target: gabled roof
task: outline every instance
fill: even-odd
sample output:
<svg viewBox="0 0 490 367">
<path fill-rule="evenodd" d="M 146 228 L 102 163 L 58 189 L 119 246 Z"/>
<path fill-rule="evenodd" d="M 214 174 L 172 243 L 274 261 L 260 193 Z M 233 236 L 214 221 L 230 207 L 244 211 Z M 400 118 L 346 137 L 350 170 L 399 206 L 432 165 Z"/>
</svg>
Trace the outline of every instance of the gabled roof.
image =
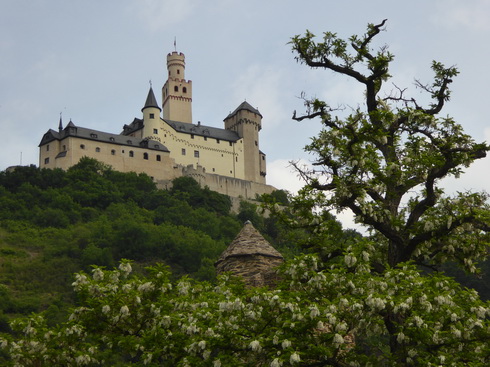
<svg viewBox="0 0 490 367">
<path fill-rule="evenodd" d="M 215 263 L 215 266 L 224 261 L 232 257 L 253 256 L 259 255 L 283 259 L 283 256 L 275 249 L 268 242 L 255 228 L 250 221 L 247 221 L 242 229 L 236 237 Z"/>
<path fill-rule="evenodd" d="M 231 113 L 224 119 L 226 120 L 232 117 L 237 114 L 240 110 L 246 110 L 254 113 L 258 115 L 262 118 L 263 117 L 257 109 L 251 106 L 248 102 L 244 101 Z"/>
<path fill-rule="evenodd" d="M 141 139 L 124 135 L 114 134 L 91 129 L 76 126 L 72 121 L 59 133 L 53 130 L 49 130 L 43 137 L 41 141 L 40 146 L 54 140 L 62 140 L 68 137 L 75 137 L 83 139 L 98 141 L 111 144 L 138 147 L 166 152 L 170 151 L 161 143 L 153 140 Z"/>
<path fill-rule="evenodd" d="M 141 111 L 145 110 L 144 109 L 152 107 L 153 108 L 158 108 L 161 112 L 161 109 L 158 104 L 153 91 L 151 87 L 150 87 L 146 101 L 144 106 Z"/>
<path fill-rule="evenodd" d="M 219 128 L 198 124 L 187 123 L 169 120 L 163 120 L 176 131 L 182 133 L 191 134 L 200 136 L 209 137 L 221 140 L 235 142 L 239 140 L 240 138 L 236 132 L 230 130 Z"/>
</svg>

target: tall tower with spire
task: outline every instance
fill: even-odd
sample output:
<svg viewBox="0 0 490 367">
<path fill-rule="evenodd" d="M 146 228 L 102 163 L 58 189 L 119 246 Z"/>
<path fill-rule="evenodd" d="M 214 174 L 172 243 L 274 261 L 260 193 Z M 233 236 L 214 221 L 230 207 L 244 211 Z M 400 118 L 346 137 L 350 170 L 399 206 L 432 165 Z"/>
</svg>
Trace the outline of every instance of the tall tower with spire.
<svg viewBox="0 0 490 367">
<path fill-rule="evenodd" d="M 192 123 L 192 82 L 185 79 L 185 54 L 174 51 L 167 55 L 167 62 L 168 78 L 162 89 L 162 99 L 163 119 L 168 120 L 190 123 Z"/>
</svg>

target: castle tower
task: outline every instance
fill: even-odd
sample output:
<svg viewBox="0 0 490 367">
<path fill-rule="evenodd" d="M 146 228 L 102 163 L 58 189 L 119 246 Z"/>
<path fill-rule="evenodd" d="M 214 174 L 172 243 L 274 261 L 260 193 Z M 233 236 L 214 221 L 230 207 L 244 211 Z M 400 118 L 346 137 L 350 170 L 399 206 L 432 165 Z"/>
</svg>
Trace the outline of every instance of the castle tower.
<svg viewBox="0 0 490 367">
<path fill-rule="evenodd" d="M 168 78 L 162 89 L 162 97 L 163 119 L 189 123 L 192 123 L 192 81 L 185 81 L 185 58 L 184 54 L 175 51 L 167 55 L 167 62 Z"/>
<path fill-rule="evenodd" d="M 150 87 L 144 107 L 142 108 L 144 129 L 142 136 L 144 138 L 149 138 L 153 140 L 160 141 L 160 138 L 158 137 L 160 121 L 160 114 L 161 110 L 158 104 L 151 86 Z"/>
<path fill-rule="evenodd" d="M 235 110 L 226 117 L 224 121 L 225 125 L 225 129 L 235 131 L 239 137 L 243 139 L 244 165 L 244 179 L 247 180 L 260 183 L 265 183 L 265 155 L 259 151 L 259 132 L 261 129 L 261 124 L 262 116 L 258 110 L 245 101 L 238 106 Z"/>
</svg>

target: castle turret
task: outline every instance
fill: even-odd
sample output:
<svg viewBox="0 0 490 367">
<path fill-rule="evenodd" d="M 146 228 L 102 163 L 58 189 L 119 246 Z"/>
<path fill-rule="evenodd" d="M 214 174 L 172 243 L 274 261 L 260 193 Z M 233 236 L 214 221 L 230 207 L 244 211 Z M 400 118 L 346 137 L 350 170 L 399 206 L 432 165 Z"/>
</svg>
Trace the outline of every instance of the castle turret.
<svg viewBox="0 0 490 367">
<path fill-rule="evenodd" d="M 260 183 L 265 183 L 265 155 L 259 151 L 259 132 L 261 129 L 261 124 L 262 116 L 258 110 L 245 101 L 224 119 L 225 129 L 235 131 L 239 137 L 243 139 L 244 167 L 244 179 L 247 180 Z"/>
<path fill-rule="evenodd" d="M 190 123 L 192 123 L 192 82 L 185 80 L 185 58 L 184 54 L 175 51 L 167 55 L 167 62 L 168 78 L 162 89 L 162 97 L 163 119 L 168 120 Z"/>
<path fill-rule="evenodd" d="M 160 114 L 161 110 L 158 104 L 153 91 L 151 86 L 144 106 L 141 111 L 143 112 L 143 120 L 144 130 L 142 136 L 144 138 L 150 138 L 153 140 L 161 141 L 158 137 L 160 121 Z"/>
</svg>

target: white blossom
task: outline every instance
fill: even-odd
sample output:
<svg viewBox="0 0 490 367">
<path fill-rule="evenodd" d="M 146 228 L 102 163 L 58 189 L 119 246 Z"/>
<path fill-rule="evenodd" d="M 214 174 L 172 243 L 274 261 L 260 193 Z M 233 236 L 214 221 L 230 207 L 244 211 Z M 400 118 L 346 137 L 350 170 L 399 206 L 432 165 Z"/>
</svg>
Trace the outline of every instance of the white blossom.
<svg viewBox="0 0 490 367">
<path fill-rule="evenodd" d="M 127 275 L 132 272 L 132 268 L 130 264 L 131 263 L 124 262 L 119 265 L 119 270 L 120 270 Z"/>
<path fill-rule="evenodd" d="M 213 363 L 213 367 L 221 367 L 221 365 L 222 365 L 220 360 L 218 359 L 216 360 L 214 360 Z"/>
<path fill-rule="evenodd" d="M 104 305 L 102 308 L 102 313 L 106 314 L 111 311 L 109 310 L 111 309 L 109 305 Z"/>
<path fill-rule="evenodd" d="M 286 339 L 287 340 L 284 340 L 281 344 L 282 348 L 285 349 L 291 346 L 291 341 L 290 341 Z"/>
<path fill-rule="evenodd" d="M 346 254 L 348 255 L 345 255 L 345 259 L 344 259 L 347 266 L 351 267 L 355 265 L 357 261 L 357 259 L 354 255 L 350 254 Z"/>
<path fill-rule="evenodd" d="M 93 272 L 93 279 L 97 281 L 103 280 L 104 276 L 104 275 L 103 271 L 99 268 L 94 268 L 92 272 Z"/>
<path fill-rule="evenodd" d="M 138 290 L 139 292 L 143 292 L 152 291 L 154 288 L 154 284 L 153 286 L 152 282 L 147 282 L 138 286 Z"/>
<path fill-rule="evenodd" d="M 253 351 L 260 352 L 262 348 L 259 341 L 257 340 L 252 341 L 249 345 L 249 346 Z"/>
<path fill-rule="evenodd" d="M 333 338 L 333 344 L 337 347 L 344 343 L 344 338 L 339 334 L 335 334 Z"/>
<path fill-rule="evenodd" d="M 282 362 L 279 361 L 278 358 L 276 358 L 271 362 L 270 367 L 278 367 L 282 366 Z"/>
<path fill-rule="evenodd" d="M 124 305 L 120 308 L 120 311 L 121 317 L 125 317 L 129 315 L 129 310 L 128 306 Z"/>
<path fill-rule="evenodd" d="M 300 357 L 298 353 L 294 352 L 295 353 L 291 354 L 290 359 L 290 363 L 293 364 L 301 361 Z"/>
<path fill-rule="evenodd" d="M 206 347 L 206 342 L 205 340 L 201 340 L 198 344 L 199 347 L 204 350 Z"/>
</svg>

